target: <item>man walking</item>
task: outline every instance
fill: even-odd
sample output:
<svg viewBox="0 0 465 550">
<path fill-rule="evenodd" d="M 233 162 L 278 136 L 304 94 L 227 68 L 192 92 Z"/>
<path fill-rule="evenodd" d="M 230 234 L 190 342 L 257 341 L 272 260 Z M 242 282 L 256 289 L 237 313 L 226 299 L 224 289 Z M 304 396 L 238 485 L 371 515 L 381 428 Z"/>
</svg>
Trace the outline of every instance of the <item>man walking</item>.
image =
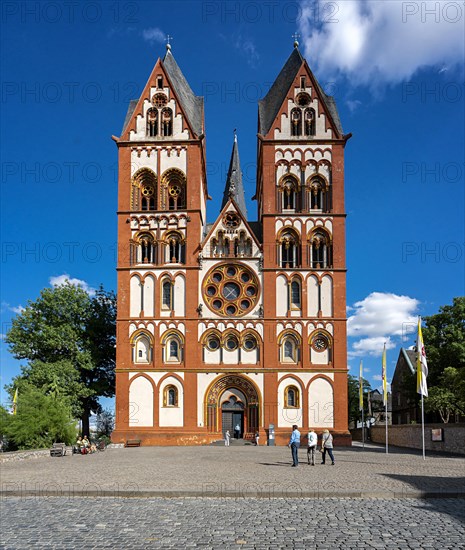
<svg viewBox="0 0 465 550">
<path fill-rule="evenodd" d="M 300 433 L 296 424 L 292 426 L 293 429 L 290 440 L 288 445 L 291 449 L 293 462 L 292 467 L 298 467 L 298 450 L 300 446 Z"/>
<path fill-rule="evenodd" d="M 307 436 L 308 442 L 307 454 L 308 464 L 314 466 L 315 464 L 315 451 L 317 447 L 318 437 L 315 431 L 311 428 L 310 427 L 310 431 L 309 431 Z"/>
</svg>

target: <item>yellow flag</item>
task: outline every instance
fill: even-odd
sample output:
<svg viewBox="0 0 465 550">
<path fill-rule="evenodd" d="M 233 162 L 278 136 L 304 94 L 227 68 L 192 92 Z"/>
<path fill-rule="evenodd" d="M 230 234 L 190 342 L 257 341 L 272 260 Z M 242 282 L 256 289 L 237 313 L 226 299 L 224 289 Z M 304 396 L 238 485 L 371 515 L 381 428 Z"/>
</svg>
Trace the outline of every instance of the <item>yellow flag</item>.
<svg viewBox="0 0 465 550">
<path fill-rule="evenodd" d="M 363 362 L 361 359 L 360 364 L 359 383 L 359 410 L 363 410 Z"/>
<path fill-rule="evenodd" d="M 387 402 L 387 381 L 386 360 L 386 344 L 384 344 L 384 346 L 382 358 L 382 371 L 383 393 L 383 405 L 386 406 Z"/>
<path fill-rule="evenodd" d="M 417 393 L 424 396 L 424 397 L 428 397 L 427 379 L 428 369 L 424 343 L 422 335 L 421 322 L 421 316 L 418 319 L 418 326 L 417 349 L 417 361 L 416 365 L 417 373 Z"/>
<path fill-rule="evenodd" d="M 18 392 L 18 388 L 16 388 L 13 398 L 13 415 L 17 414 L 16 413 L 17 408 Z"/>
</svg>

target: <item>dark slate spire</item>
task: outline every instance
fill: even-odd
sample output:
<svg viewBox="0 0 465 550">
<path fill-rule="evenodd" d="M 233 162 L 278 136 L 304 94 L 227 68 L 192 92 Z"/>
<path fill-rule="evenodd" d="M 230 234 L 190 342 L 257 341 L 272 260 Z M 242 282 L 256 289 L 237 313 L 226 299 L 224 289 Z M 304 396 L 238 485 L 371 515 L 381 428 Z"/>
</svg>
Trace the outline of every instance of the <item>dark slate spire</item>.
<svg viewBox="0 0 465 550">
<path fill-rule="evenodd" d="M 171 50 L 171 46 L 168 42 L 167 47 L 167 51 L 163 60 L 163 64 L 174 87 L 176 93 L 178 94 L 181 105 L 195 133 L 199 136 L 202 134 L 203 98 L 204 97 L 195 96 L 181 70 L 176 62 Z"/>
<path fill-rule="evenodd" d="M 227 177 L 221 209 L 223 209 L 230 198 L 233 199 L 240 210 L 245 219 L 247 219 L 247 212 L 245 200 L 245 195 L 242 180 L 242 178 L 236 132 L 234 135 L 234 142 Z"/>
<path fill-rule="evenodd" d="M 295 35 L 294 49 L 265 97 L 259 101 L 259 133 L 263 135 L 268 134 L 275 119 L 301 66 L 305 61 L 298 48 L 299 44 Z M 338 131 L 342 137 L 343 132 L 336 105 L 333 97 L 329 96 L 324 92 L 312 71 L 309 67 L 308 69 L 322 98 L 328 109 Z"/>
</svg>

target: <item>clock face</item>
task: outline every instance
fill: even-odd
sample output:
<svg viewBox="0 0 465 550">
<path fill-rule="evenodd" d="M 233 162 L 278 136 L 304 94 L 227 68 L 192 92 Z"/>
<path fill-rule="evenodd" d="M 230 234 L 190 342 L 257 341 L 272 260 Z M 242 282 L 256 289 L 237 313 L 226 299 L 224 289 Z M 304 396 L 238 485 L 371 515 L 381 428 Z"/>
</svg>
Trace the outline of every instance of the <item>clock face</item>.
<svg viewBox="0 0 465 550">
<path fill-rule="evenodd" d="M 231 264 L 225 263 L 214 267 L 207 274 L 203 283 L 203 296 L 206 304 L 214 313 L 227 317 L 237 317 L 248 313 L 251 309 L 257 305 L 259 296 L 259 284 L 257 276 L 248 266 L 237 263 Z"/>
<path fill-rule="evenodd" d="M 319 335 L 313 339 L 313 347 L 315 351 L 321 352 L 328 348 L 328 342 L 326 338 L 323 336 Z"/>
</svg>

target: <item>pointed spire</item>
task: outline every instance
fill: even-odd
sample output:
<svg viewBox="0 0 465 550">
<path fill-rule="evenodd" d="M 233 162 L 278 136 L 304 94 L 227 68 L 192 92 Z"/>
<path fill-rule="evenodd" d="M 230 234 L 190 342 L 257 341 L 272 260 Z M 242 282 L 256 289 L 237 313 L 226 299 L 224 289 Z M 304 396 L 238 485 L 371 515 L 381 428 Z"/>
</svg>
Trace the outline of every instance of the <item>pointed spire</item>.
<svg viewBox="0 0 465 550">
<path fill-rule="evenodd" d="M 244 217 L 247 219 L 247 212 L 245 200 L 245 195 L 242 180 L 242 174 L 240 164 L 236 128 L 234 131 L 234 140 L 232 152 L 225 187 L 221 208 L 222 210 L 230 198 L 234 200 Z"/>
</svg>

